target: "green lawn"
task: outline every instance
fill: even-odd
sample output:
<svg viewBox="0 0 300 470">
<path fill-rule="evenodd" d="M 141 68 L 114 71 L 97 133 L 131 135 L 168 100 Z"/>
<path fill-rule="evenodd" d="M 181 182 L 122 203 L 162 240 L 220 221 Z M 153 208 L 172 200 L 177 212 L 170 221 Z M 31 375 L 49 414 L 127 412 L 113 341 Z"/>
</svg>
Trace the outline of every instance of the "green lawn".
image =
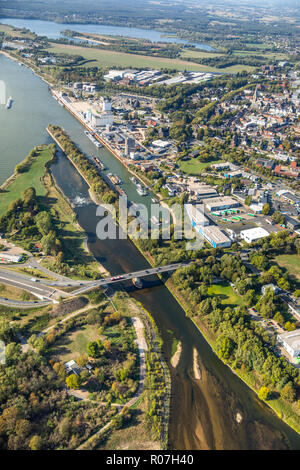
<svg viewBox="0 0 300 470">
<path fill-rule="evenodd" d="M 300 280 L 300 255 L 298 254 L 285 254 L 281 255 L 278 255 L 275 259 L 279 266 L 287 269 L 288 273 L 292 276 L 298 278 L 296 279 Z"/>
<path fill-rule="evenodd" d="M 228 73 L 236 73 L 242 70 L 247 70 L 251 71 L 254 67 L 236 65 L 231 67 L 225 68 L 221 70 L 216 68 L 194 63 L 180 59 L 172 59 L 148 56 L 99 49 L 87 48 L 83 47 L 57 44 L 53 44 L 47 51 L 55 53 L 61 53 L 69 55 L 79 55 L 92 62 L 88 62 L 83 65 L 87 67 L 96 66 L 101 68 L 117 66 L 118 67 L 137 67 L 157 69 L 166 68 L 174 69 L 183 71 L 184 70 L 209 72 Z"/>
<path fill-rule="evenodd" d="M 23 190 L 31 186 L 35 187 L 38 196 L 45 196 L 46 190 L 44 185 L 41 179 L 45 172 L 45 166 L 47 162 L 51 160 L 52 154 L 48 147 L 45 147 L 41 150 L 40 150 L 38 155 L 33 161 L 30 166 L 29 170 L 23 173 L 18 174 L 15 179 L 12 180 L 6 189 L 6 192 L 0 194 L 0 216 L 7 212 L 10 203 L 21 197 Z"/>
<path fill-rule="evenodd" d="M 66 334 L 61 339 L 52 349 L 52 354 L 58 357 L 60 361 L 67 362 L 72 359 L 76 360 L 75 359 L 81 355 L 87 353 L 87 345 L 90 341 L 94 341 L 99 338 L 99 334 L 97 332 L 97 328 L 93 325 L 86 325 L 81 327 L 76 330 Z"/>
<path fill-rule="evenodd" d="M 208 162 L 202 162 L 197 159 L 198 158 L 193 158 L 193 159 L 186 161 L 181 162 L 180 164 L 180 168 L 184 173 L 192 175 L 196 175 L 196 176 L 200 174 L 202 170 L 210 166 L 215 163 L 219 163 L 221 161 L 219 160 L 212 160 Z"/>
<path fill-rule="evenodd" d="M 220 282 L 222 283 L 215 284 L 209 287 L 208 290 L 208 294 L 214 297 L 216 297 L 221 301 L 224 306 L 242 306 L 244 305 L 242 296 L 237 295 L 233 290 L 233 289 L 229 284 L 225 282 Z"/>
</svg>

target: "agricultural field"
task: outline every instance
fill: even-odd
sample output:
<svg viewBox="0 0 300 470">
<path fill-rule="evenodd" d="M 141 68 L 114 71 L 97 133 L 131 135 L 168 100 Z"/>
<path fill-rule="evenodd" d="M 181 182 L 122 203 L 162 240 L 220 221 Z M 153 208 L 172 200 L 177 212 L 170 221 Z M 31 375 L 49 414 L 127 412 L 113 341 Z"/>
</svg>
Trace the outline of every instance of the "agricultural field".
<svg viewBox="0 0 300 470">
<path fill-rule="evenodd" d="M 96 66 L 101 68 L 117 66 L 118 67 L 136 67 L 158 69 L 164 68 L 175 69 L 179 71 L 187 70 L 192 71 L 215 72 L 220 73 L 220 69 L 190 62 L 182 59 L 171 59 L 147 56 L 92 48 L 88 48 L 77 46 L 53 44 L 50 48 L 46 49 L 48 52 L 61 54 L 82 56 L 87 62 L 83 65 L 86 67 Z M 222 69 L 222 73 L 236 73 L 242 70 L 251 70 L 255 67 L 236 65 L 234 66 Z"/>
<path fill-rule="evenodd" d="M 217 52 L 214 52 L 198 51 L 190 49 L 184 49 L 181 54 L 182 59 L 187 58 L 194 58 L 198 59 L 209 58 L 213 58 L 222 56 L 223 55 Z"/>
</svg>

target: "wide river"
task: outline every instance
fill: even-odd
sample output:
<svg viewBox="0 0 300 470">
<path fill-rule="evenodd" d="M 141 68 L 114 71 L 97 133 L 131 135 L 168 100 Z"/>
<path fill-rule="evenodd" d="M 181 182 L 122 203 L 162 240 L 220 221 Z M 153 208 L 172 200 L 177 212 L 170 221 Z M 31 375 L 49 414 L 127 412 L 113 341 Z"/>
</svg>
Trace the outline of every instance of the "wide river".
<svg viewBox="0 0 300 470">
<path fill-rule="evenodd" d="M 300 436 L 287 426 L 227 367 L 219 360 L 191 320 L 185 317 L 185 313 L 164 285 L 154 281 L 154 285 L 133 294 L 154 317 L 163 340 L 163 353 L 170 366 L 172 385 L 171 410 L 169 436 L 169 445 L 171 449 L 300 449 Z M 15 165 L 23 159 L 31 148 L 39 144 L 52 142 L 44 128 L 50 123 L 62 126 L 87 155 L 94 155 L 98 152 L 110 171 L 119 175 L 124 182 L 124 188 L 130 199 L 137 202 L 147 199 L 137 195 L 135 187 L 130 180 L 130 176 L 124 168 L 110 153 L 103 149 L 97 150 L 84 134 L 82 126 L 63 108 L 52 97 L 46 84 L 29 70 L 0 55 L 0 79 L 5 83 L 7 96 L 12 96 L 14 100 L 11 111 L 0 105 L 0 183 L 12 174 Z M 88 234 L 89 247 L 100 262 L 113 274 L 145 268 L 149 265 L 130 241 L 99 241 L 95 235 L 95 228 L 98 221 L 96 214 L 96 206 L 89 198 L 88 187 L 65 156 L 60 153 L 57 163 L 51 167 L 57 182 L 64 192 L 74 203 L 79 222 Z M 170 364 L 171 349 L 174 338 L 182 342 L 182 353 L 176 370 Z M 198 350 L 201 380 L 195 380 L 193 370 L 193 348 Z M 242 415 L 242 422 L 238 423 L 235 418 L 238 412 Z"/>
<path fill-rule="evenodd" d="M 81 24 L 59 23 L 48 21 L 28 19 L 6 18 L 0 18 L 0 23 L 7 24 L 15 27 L 28 29 L 40 36 L 46 36 L 50 39 L 58 39 L 62 37 L 62 31 L 67 29 L 78 32 L 83 32 L 93 34 L 116 36 L 120 36 L 141 39 L 146 39 L 152 42 L 162 42 L 182 44 L 196 47 L 203 50 L 212 51 L 216 49 L 207 44 L 191 42 L 174 36 L 170 37 L 164 36 L 164 33 L 151 29 L 134 28 L 128 27 L 104 25 L 100 24 Z"/>
</svg>

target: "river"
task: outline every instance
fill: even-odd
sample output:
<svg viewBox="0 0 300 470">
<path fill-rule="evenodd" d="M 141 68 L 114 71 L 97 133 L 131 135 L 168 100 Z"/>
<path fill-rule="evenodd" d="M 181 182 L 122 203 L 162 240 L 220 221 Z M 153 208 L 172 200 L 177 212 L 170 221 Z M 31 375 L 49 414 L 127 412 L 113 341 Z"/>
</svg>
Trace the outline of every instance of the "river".
<svg viewBox="0 0 300 470">
<path fill-rule="evenodd" d="M 170 367 L 172 382 L 172 388 L 169 445 L 171 449 L 300 449 L 300 436 L 279 419 L 235 374 L 219 360 L 191 320 L 185 317 L 184 312 L 174 298 L 162 284 L 155 282 L 153 286 L 131 294 L 138 299 L 153 316 L 163 339 L 163 354 L 170 365 L 172 343 L 175 339 L 182 342 L 182 352 L 177 369 Z M 0 182 L 4 181 L 13 171 L 15 164 L 21 161 L 33 146 L 52 142 L 45 130 L 47 124 L 57 124 L 63 127 L 86 154 L 90 155 L 96 152 L 94 145 L 84 135 L 82 126 L 63 108 L 52 97 L 46 84 L 29 70 L 0 55 L 0 79 L 6 83 L 7 96 L 13 96 L 14 102 L 11 110 L 6 110 L 4 106 L 0 106 Z M 75 208 L 80 224 L 87 231 L 89 247 L 100 262 L 113 274 L 145 268 L 149 265 L 129 240 L 109 241 L 99 241 L 95 235 L 95 228 L 98 221 L 96 214 L 96 207 L 89 197 L 87 185 L 64 155 L 60 153 L 57 161 L 51 168 L 58 184 L 69 198 L 75 203 Z M 124 167 L 108 151 L 100 149 L 101 158 L 112 173 L 116 173 L 123 179 L 127 194 L 133 200 L 137 202 L 141 200 Z M 193 347 L 198 351 L 201 380 L 195 380 L 193 373 Z M 239 425 L 235 417 L 238 412 L 244 418 Z"/>
<path fill-rule="evenodd" d="M 50 39 L 58 39 L 62 37 L 62 31 L 67 30 L 77 31 L 76 32 L 114 36 L 120 36 L 141 39 L 146 39 L 152 42 L 160 42 L 173 43 L 193 46 L 206 51 L 214 51 L 214 48 L 207 44 L 191 42 L 174 36 L 170 37 L 164 36 L 165 33 L 156 30 L 150 29 L 134 28 L 130 27 L 114 26 L 98 24 L 83 24 L 57 23 L 49 21 L 28 19 L 6 18 L 0 18 L 0 23 L 9 25 L 20 28 L 26 28 L 40 36 L 46 36 Z"/>
</svg>

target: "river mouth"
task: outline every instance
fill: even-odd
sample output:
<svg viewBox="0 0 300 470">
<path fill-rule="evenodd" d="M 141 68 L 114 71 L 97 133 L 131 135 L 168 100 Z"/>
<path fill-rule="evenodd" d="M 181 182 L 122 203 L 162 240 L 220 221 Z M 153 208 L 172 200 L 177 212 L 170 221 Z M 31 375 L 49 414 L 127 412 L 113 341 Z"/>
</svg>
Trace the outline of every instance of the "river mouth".
<svg viewBox="0 0 300 470">
<path fill-rule="evenodd" d="M 172 354 L 172 345 L 175 339 L 183 344 L 179 362 L 176 368 L 170 367 L 172 386 L 169 437 L 169 448 L 186 450 L 197 449 L 300 449 L 300 436 L 283 422 L 227 367 L 219 360 L 191 320 L 187 318 L 181 307 L 163 284 L 156 281 L 156 285 L 131 292 L 153 316 L 163 341 L 163 354 L 169 365 Z M 63 108 L 51 97 L 47 86 L 29 70 L 5 58 L 0 56 L 0 79 L 7 82 L 10 95 L 15 99 L 11 114 L 3 110 L 3 127 L 1 121 L 0 158 L 0 178 L 3 180 L 11 174 L 16 163 L 20 162 L 35 145 L 52 142 L 45 129 L 49 123 L 61 125 L 84 152 L 90 155 L 95 153 L 95 148 L 84 134 L 82 126 Z M 58 185 L 71 201 L 75 201 L 74 208 L 80 224 L 87 233 L 89 247 L 99 261 L 114 275 L 146 268 L 149 264 L 129 240 L 98 240 L 94 232 L 99 219 L 96 215 L 96 206 L 90 199 L 87 185 L 63 153 L 59 152 L 57 162 L 52 165 L 52 171 Z M 119 175 L 128 187 L 129 199 L 137 201 L 138 195 L 128 173 L 114 157 L 101 148 L 101 159 L 112 173 Z M 201 380 L 195 380 L 193 365 L 193 349 L 197 348 L 199 365 L 201 372 Z M 244 417 L 241 423 L 236 422 L 236 416 L 238 412 Z M 29 109 L 31 120 L 27 119 Z"/>
</svg>

